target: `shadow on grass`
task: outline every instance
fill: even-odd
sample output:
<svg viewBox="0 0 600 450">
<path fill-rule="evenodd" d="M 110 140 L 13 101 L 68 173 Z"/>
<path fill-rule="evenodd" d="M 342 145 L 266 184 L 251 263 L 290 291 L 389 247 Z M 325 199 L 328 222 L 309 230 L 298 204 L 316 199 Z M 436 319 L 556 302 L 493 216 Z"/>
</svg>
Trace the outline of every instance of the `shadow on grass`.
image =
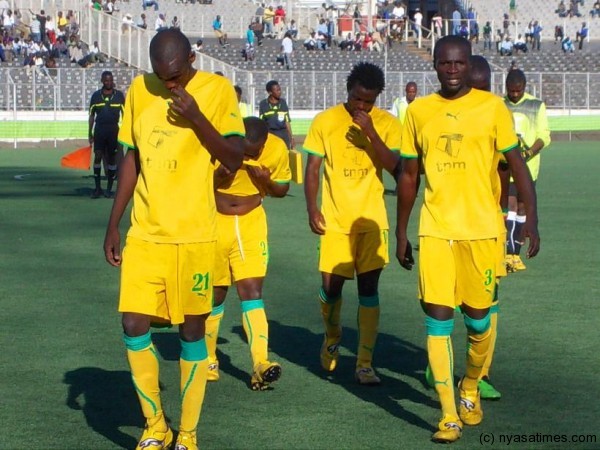
<svg viewBox="0 0 600 450">
<path fill-rule="evenodd" d="M 68 393 L 66 403 L 69 408 L 82 411 L 89 427 L 122 448 L 135 448 L 137 439 L 120 431 L 120 427 L 129 426 L 143 427 L 144 423 L 139 404 L 133 385 L 130 373 L 125 371 L 110 371 L 95 367 L 84 367 L 67 372 L 64 378 L 64 383 L 68 385 Z"/>
<path fill-rule="evenodd" d="M 269 321 L 269 347 L 272 352 L 299 366 L 304 367 L 316 376 L 329 382 L 337 384 L 364 401 L 375 404 L 398 418 L 428 431 L 435 431 L 434 427 L 420 417 L 405 409 L 400 403 L 405 400 L 426 405 L 439 410 L 439 403 L 426 394 L 415 389 L 406 382 L 386 375 L 379 370 L 378 375 L 383 383 L 377 387 L 362 386 L 357 384 L 354 378 L 355 356 L 341 355 L 335 372 L 327 373 L 320 367 L 319 352 L 323 338 L 323 334 L 316 334 L 304 328 L 282 324 L 276 321 Z M 417 379 L 424 384 L 423 371 L 427 364 L 426 351 L 392 335 L 380 333 L 378 337 L 375 362 L 376 369 L 387 369 L 392 372 Z M 355 354 L 357 343 L 357 333 L 355 329 L 344 328 L 342 346 Z M 244 339 L 245 335 L 241 326 L 235 326 L 232 331 Z"/>
</svg>

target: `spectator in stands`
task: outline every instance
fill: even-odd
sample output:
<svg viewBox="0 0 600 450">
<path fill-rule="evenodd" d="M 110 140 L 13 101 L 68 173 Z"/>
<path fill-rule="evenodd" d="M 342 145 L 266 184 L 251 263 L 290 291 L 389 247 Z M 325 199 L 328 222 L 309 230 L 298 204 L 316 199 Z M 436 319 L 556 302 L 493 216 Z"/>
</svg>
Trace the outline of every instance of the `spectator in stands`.
<svg viewBox="0 0 600 450">
<path fill-rule="evenodd" d="M 582 16 L 580 12 L 579 11 L 579 5 L 577 1 L 575 0 L 571 0 L 569 11 L 569 17 L 574 17 L 572 16 L 578 17 L 578 18 Z"/>
<path fill-rule="evenodd" d="M 68 48 L 63 36 L 59 36 L 56 43 L 53 48 L 54 52 L 54 57 L 56 58 L 60 58 L 64 56 L 68 58 L 69 54 Z"/>
<path fill-rule="evenodd" d="M 502 21 L 503 27 L 503 35 L 509 35 L 510 21 L 509 16 L 508 14 L 504 14 L 503 17 L 503 23 Z"/>
<path fill-rule="evenodd" d="M 372 51 L 373 43 L 372 35 L 370 32 L 366 32 L 364 36 L 362 43 L 362 50 L 367 50 Z"/>
<path fill-rule="evenodd" d="M 533 38 L 532 51 L 535 50 L 540 51 L 541 47 L 541 33 L 543 29 L 537 20 L 534 23 L 533 34 Z"/>
<path fill-rule="evenodd" d="M 469 22 L 469 39 L 471 42 L 475 42 L 477 45 L 479 42 L 479 26 L 476 20 L 472 20 L 470 21 Z"/>
<path fill-rule="evenodd" d="M 350 51 L 354 49 L 354 39 L 352 39 L 352 34 L 348 33 L 346 36 L 346 38 L 341 40 L 339 45 L 340 49 L 341 50 Z"/>
<path fill-rule="evenodd" d="M 492 47 L 492 29 L 490 21 L 487 21 L 483 28 L 484 50 L 485 51 L 486 49 L 491 51 Z"/>
<path fill-rule="evenodd" d="M 40 42 L 42 38 L 41 31 L 41 24 L 37 16 L 38 15 L 33 15 L 32 18 L 30 25 L 31 35 L 32 39 L 36 42 Z"/>
<path fill-rule="evenodd" d="M 14 26 L 15 26 L 15 22 L 12 11 L 11 9 L 5 9 L 7 10 L 3 10 L 2 25 L 5 32 L 11 35 L 12 35 Z"/>
<path fill-rule="evenodd" d="M 590 10 L 590 14 L 592 18 L 596 17 L 596 16 L 600 17 L 600 1 L 596 1 L 593 6 L 592 10 Z"/>
<path fill-rule="evenodd" d="M 46 18 L 45 32 L 47 37 L 47 40 L 53 45 L 56 41 L 56 30 L 55 23 L 51 16 L 49 14 Z"/>
<path fill-rule="evenodd" d="M 469 37 L 469 29 L 466 21 L 463 21 L 460 26 L 459 29 L 459 36 L 463 37 L 464 39 L 468 39 Z"/>
<path fill-rule="evenodd" d="M 160 13 L 155 21 L 155 31 L 160 31 L 164 30 L 168 28 L 166 20 L 165 15 L 161 13 L 161 15 Z"/>
<path fill-rule="evenodd" d="M 70 37 L 72 35 L 77 35 L 79 34 L 79 30 L 80 28 L 75 14 L 73 10 L 69 10 L 66 17 L 69 22 L 67 35 Z"/>
<path fill-rule="evenodd" d="M 555 12 L 559 17 L 564 18 L 568 16 L 568 12 L 566 6 L 564 2 L 564 0 L 561 0 L 559 3 Z"/>
<path fill-rule="evenodd" d="M 265 9 L 263 17 L 264 31 L 265 35 L 272 39 L 274 36 L 273 27 L 275 12 L 272 6 Z"/>
<path fill-rule="evenodd" d="M 264 3 L 260 3 L 255 12 L 252 22 L 257 22 L 261 24 L 262 24 L 264 14 L 265 10 L 265 5 Z"/>
<path fill-rule="evenodd" d="M 324 41 L 327 47 L 331 47 L 331 37 L 328 32 L 328 28 L 325 19 L 320 19 L 318 27 L 317 26 L 317 31 L 318 39 Z"/>
<path fill-rule="evenodd" d="M 93 45 L 90 47 L 89 52 L 89 58 L 88 58 L 91 63 L 95 63 L 97 62 L 102 63 L 106 62 L 106 56 L 100 51 L 99 46 L 97 41 L 94 41 Z"/>
<path fill-rule="evenodd" d="M 311 51 L 316 50 L 317 48 L 316 32 L 312 31 L 309 36 L 304 40 L 303 45 L 306 50 Z"/>
<path fill-rule="evenodd" d="M 56 31 L 57 37 L 65 37 L 66 35 L 68 24 L 68 20 L 63 16 L 63 12 L 60 10 L 57 14 L 56 23 Z"/>
<path fill-rule="evenodd" d="M 142 0 L 142 7 L 144 11 L 149 7 L 154 7 L 154 11 L 158 11 L 159 9 L 159 5 L 158 0 Z"/>
<path fill-rule="evenodd" d="M 284 140 L 288 149 L 295 148 L 295 143 L 292 132 L 291 125 L 291 121 L 289 113 L 289 108 L 285 100 L 281 97 L 282 91 L 279 83 L 275 80 L 271 80 L 266 85 L 268 97 L 260 102 L 259 107 L 259 117 L 267 123 L 269 128 L 269 132 Z"/>
<path fill-rule="evenodd" d="M 192 45 L 192 51 L 196 52 L 197 53 L 201 53 L 203 50 L 203 41 L 202 39 L 198 39 L 195 44 Z"/>
<path fill-rule="evenodd" d="M 356 33 L 353 45 L 353 50 L 356 51 L 361 51 L 362 47 L 363 47 L 364 35 L 363 33 Z"/>
<path fill-rule="evenodd" d="M 586 22 L 583 22 L 580 30 L 576 32 L 576 42 L 580 43 L 579 44 L 577 49 L 582 50 L 584 41 L 588 36 L 588 34 L 589 30 Z"/>
<path fill-rule="evenodd" d="M 181 24 L 177 16 L 174 16 L 171 22 L 171 28 L 175 28 L 179 29 L 181 28 Z"/>
<path fill-rule="evenodd" d="M 126 33 L 130 31 L 131 29 L 135 24 L 130 13 L 127 13 L 123 16 L 121 26 L 122 33 Z"/>
<path fill-rule="evenodd" d="M 574 46 L 569 36 L 567 36 L 562 40 L 561 45 L 562 49 L 564 53 L 573 53 L 574 51 Z"/>
<path fill-rule="evenodd" d="M 527 53 L 528 49 L 527 44 L 524 38 L 523 37 L 520 33 L 514 43 L 514 48 L 515 54 L 516 54 L 520 53 L 518 52 Z"/>
<path fill-rule="evenodd" d="M 258 46 L 262 46 L 263 41 L 264 37 L 263 32 L 264 24 L 263 26 L 262 18 L 258 19 L 258 18 L 252 22 L 251 27 L 254 34 L 256 38 L 257 44 Z"/>
<path fill-rule="evenodd" d="M 288 31 L 290 34 L 293 40 L 296 40 L 298 35 L 298 28 L 295 20 L 293 19 L 292 19 L 289 26 Z"/>
<path fill-rule="evenodd" d="M 394 6 L 391 15 L 390 19 L 404 19 L 406 15 L 406 11 L 404 5 L 400 2 L 394 2 Z"/>
<path fill-rule="evenodd" d="M 514 45 L 510 38 L 510 36 L 506 35 L 500 46 L 500 55 L 503 56 L 511 56 L 512 54 Z"/>
<path fill-rule="evenodd" d="M 421 30 L 422 24 L 423 16 L 420 10 L 420 8 L 416 8 L 413 17 L 414 25 L 414 29 L 416 34 L 415 38 L 419 39 L 421 38 L 422 28 Z"/>
<path fill-rule="evenodd" d="M 438 12 L 436 11 L 431 20 L 431 24 L 432 28 L 435 33 L 437 39 L 438 39 L 442 37 L 443 21 L 442 15 Z"/>
<path fill-rule="evenodd" d="M 282 41 L 281 46 L 281 52 L 284 59 L 284 64 L 287 70 L 293 70 L 293 41 L 289 32 L 286 32 Z"/>
<path fill-rule="evenodd" d="M 362 18 L 359 7 L 357 4 L 354 9 L 353 16 L 353 28 L 355 32 L 360 32 L 361 28 Z"/>
<path fill-rule="evenodd" d="M 509 3 L 509 11 L 511 19 L 511 20 L 516 21 L 517 19 L 517 7 L 516 0 L 510 0 Z"/>
<path fill-rule="evenodd" d="M 556 25 L 555 28 L 554 34 L 555 40 L 555 45 L 557 42 L 561 43 L 564 37 L 564 31 L 562 26 L 560 25 Z"/>
<path fill-rule="evenodd" d="M 145 29 L 148 27 L 147 22 L 146 16 L 143 12 L 137 20 L 135 24 L 138 28 Z M 128 15 L 131 19 L 131 15 L 129 14 L 125 14 Z"/>
<path fill-rule="evenodd" d="M 229 46 L 227 33 L 223 32 L 223 27 L 220 15 L 217 15 L 212 25 L 215 36 L 218 38 L 219 44 L 223 47 Z"/>
<path fill-rule="evenodd" d="M 30 13 L 32 14 L 33 20 L 38 19 L 36 20 L 40 22 L 40 27 L 41 41 L 45 42 L 47 41 L 46 36 L 46 27 L 47 15 L 46 15 L 44 10 L 41 10 L 39 15 L 35 13 L 30 9 Z"/>
<path fill-rule="evenodd" d="M 286 13 L 282 5 L 278 5 L 275 11 L 274 20 L 275 31 L 278 39 L 281 39 L 283 35 L 286 24 Z"/>
<path fill-rule="evenodd" d="M 462 17 L 460 11 L 456 8 L 455 8 L 452 14 L 452 34 L 455 35 L 459 35 L 461 25 Z"/>
</svg>

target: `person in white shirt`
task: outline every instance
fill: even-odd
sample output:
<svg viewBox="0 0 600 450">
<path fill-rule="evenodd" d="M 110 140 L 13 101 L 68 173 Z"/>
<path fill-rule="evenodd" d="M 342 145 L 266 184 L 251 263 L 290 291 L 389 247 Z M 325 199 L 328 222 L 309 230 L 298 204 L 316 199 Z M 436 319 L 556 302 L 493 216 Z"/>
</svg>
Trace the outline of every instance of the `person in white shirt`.
<svg viewBox="0 0 600 450">
<path fill-rule="evenodd" d="M 399 19 L 403 19 L 405 15 L 405 9 L 403 5 L 402 4 L 398 4 L 400 5 L 395 6 L 392 11 L 392 18 Z"/>
<path fill-rule="evenodd" d="M 406 84 L 405 89 L 405 96 L 396 98 L 393 103 L 391 113 L 396 116 L 402 125 L 404 123 L 407 109 L 410 103 L 416 98 L 418 90 L 416 82 L 411 81 Z"/>
<path fill-rule="evenodd" d="M 125 33 L 129 31 L 134 25 L 134 22 L 132 18 L 131 14 L 128 13 L 123 16 L 122 23 L 122 32 Z"/>
<path fill-rule="evenodd" d="M 286 32 L 282 41 L 281 48 L 284 60 L 284 64 L 287 70 L 293 70 L 293 41 L 290 32 Z"/>
<path fill-rule="evenodd" d="M 423 16 L 419 8 L 416 8 L 415 12 L 413 16 L 414 24 L 414 28 L 416 33 L 416 37 L 418 40 L 421 36 L 421 29 Z"/>
<path fill-rule="evenodd" d="M 159 14 L 155 22 L 155 31 L 160 31 L 163 29 L 167 28 L 167 25 L 164 14 Z"/>
</svg>

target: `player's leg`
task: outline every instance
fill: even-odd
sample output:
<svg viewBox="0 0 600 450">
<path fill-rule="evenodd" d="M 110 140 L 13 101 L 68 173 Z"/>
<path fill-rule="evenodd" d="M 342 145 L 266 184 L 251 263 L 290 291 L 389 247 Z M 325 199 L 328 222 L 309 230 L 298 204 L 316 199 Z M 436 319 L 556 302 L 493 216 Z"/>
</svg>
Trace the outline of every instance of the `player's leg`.
<svg viewBox="0 0 600 450">
<path fill-rule="evenodd" d="M 384 266 L 389 262 L 388 249 L 388 230 L 377 230 L 372 232 L 362 233 L 356 236 L 355 253 L 359 302 L 357 317 L 357 324 L 359 333 L 356 369 L 355 375 L 358 382 L 365 385 L 378 385 L 380 381 L 372 367 L 372 362 L 378 331 L 380 311 L 378 287 L 379 279 Z"/>
<path fill-rule="evenodd" d="M 264 390 L 268 388 L 270 384 L 278 380 L 281 375 L 281 366 L 276 362 L 270 361 L 268 357 L 269 329 L 264 303 L 262 296 L 263 277 L 256 277 L 254 278 L 247 278 L 237 281 L 237 289 L 241 301 L 242 315 L 242 322 L 243 328 L 246 334 L 252 360 L 253 374 L 251 380 L 251 388 L 254 390 Z"/>
<path fill-rule="evenodd" d="M 515 219 L 514 242 L 514 247 L 513 266 L 514 270 L 519 271 L 525 270 L 526 267 L 521 258 L 520 255 L 521 248 L 524 243 L 523 229 L 526 222 L 526 212 L 524 203 L 517 198 L 517 213 Z"/>
<path fill-rule="evenodd" d="M 224 315 L 225 299 L 227 294 L 228 288 L 232 283 L 230 264 L 230 259 L 234 253 L 236 247 L 235 222 L 235 216 L 227 215 L 217 213 L 217 237 L 216 250 L 213 275 L 213 300 L 212 311 L 206 322 L 206 327 L 205 338 L 208 352 L 209 364 L 208 381 L 217 381 L 219 378 L 219 363 L 216 354 L 218 336 L 221 322 Z"/>
<path fill-rule="evenodd" d="M 426 315 L 425 320 L 427 339 L 428 362 L 433 379 L 433 384 L 439 396 L 441 407 L 441 416 L 437 430 L 431 438 L 436 442 L 454 442 L 461 437 L 463 424 L 459 417 L 455 402 L 454 385 L 454 360 L 452 339 L 451 335 L 454 327 L 454 310 L 456 303 L 455 293 L 456 277 L 456 265 L 452 247 L 454 243 L 450 241 L 428 237 L 420 237 L 419 266 L 419 297 L 422 301 L 422 306 Z"/>
<path fill-rule="evenodd" d="M 213 305 L 211 313 L 206 321 L 205 339 L 207 348 L 209 362 L 208 371 L 208 381 L 218 381 L 220 376 L 219 373 L 219 363 L 216 354 L 218 337 L 219 333 L 220 325 L 224 315 L 225 301 L 228 289 L 228 286 L 215 286 L 213 296 Z"/>
<path fill-rule="evenodd" d="M 93 172 L 95 188 L 91 196 L 91 198 L 95 199 L 100 197 L 104 194 L 101 188 L 102 161 L 103 157 L 103 151 L 104 141 L 100 133 L 96 133 L 94 137 L 93 150 L 94 157 L 93 164 Z"/>
<path fill-rule="evenodd" d="M 123 252 L 123 261 L 121 269 L 121 281 L 119 310 L 123 315 L 122 320 L 127 356 L 131 371 L 132 378 L 146 423 L 145 430 L 138 444 L 138 449 L 145 448 L 161 449 L 169 446 L 173 439 L 173 435 L 166 422 L 161 403 L 159 383 L 159 361 L 157 352 L 152 343 L 150 331 L 151 316 L 159 317 L 164 320 L 170 320 L 164 309 L 164 295 L 156 292 L 156 285 L 165 275 L 160 269 L 164 260 L 170 256 L 155 244 L 148 243 L 128 237 Z"/>
<path fill-rule="evenodd" d="M 111 198 L 113 195 L 112 191 L 114 182 L 116 178 L 117 170 L 117 155 L 118 143 L 117 139 L 118 133 L 118 128 L 112 131 L 109 137 L 107 134 L 107 141 L 106 152 L 104 156 L 106 162 L 106 166 L 107 188 L 106 192 L 104 193 L 107 198 Z"/>
<path fill-rule="evenodd" d="M 509 189 L 508 206 L 508 210 L 506 218 L 507 242 L 506 241 L 507 246 L 505 262 L 507 270 L 510 273 L 515 271 L 513 264 L 514 257 L 516 253 L 517 230 L 517 220 L 516 222 L 518 205 L 517 198 L 517 192 L 515 184 L 511 182 Z"/>
<path fill-rule="evenodd" d="M 491 317 L 490 310 L 494 296 L 496 277 L 496 269 L 498 261 L 497 239 L 473 241 L 461 241 L 456 245 L 457 265 L 457 279 L 456 290 L 458 298 L 462 299 L 463 318 L 467 330 L 468 344 L 466 372 L 459 385 L 460 405 L 459 415 L 464 423 L 468 425 L 477 425 L 482 421 L 483 417 L 478 386 L 481 373 L 492 347 Z"/>
<path fill-rule="evenodd" d="M 208 374 L 208 353 L 205 339 L 206 321 L 212 310 L 214 265 L 216 253 L 216 241 L 207 243 L 185 244 L 177 245 L 176 266 L 176 271 L 170 279 L 171 283 L 167 283 L 167 297 L 169 310 L 175 323 L 180 323 L 179 332 L 181 346 L 180 365 L 181 415 L 179 434 L 177 438 L 177 448 L 189 450 L 197 450 L 196 432 L 205 393 Z"/>
<path fill-rule="evenodd" d="M 350 236 L 341 233 L 330 232 L 320 237 L 319 260 L 319 268 L 322 278 L 322 283 L 319 293 L 319 304 L 325 330 L 324 338 L 320 353 L 321 366 L 327 371 L 335 371 L 339 357 L 339 347 L 342 335 L 342 329 L 340 319 L 342 304 L 342 291 L 346 279 L 352 279 L 354 274 L 354 263 L 350 243 Z"/>
</svg>

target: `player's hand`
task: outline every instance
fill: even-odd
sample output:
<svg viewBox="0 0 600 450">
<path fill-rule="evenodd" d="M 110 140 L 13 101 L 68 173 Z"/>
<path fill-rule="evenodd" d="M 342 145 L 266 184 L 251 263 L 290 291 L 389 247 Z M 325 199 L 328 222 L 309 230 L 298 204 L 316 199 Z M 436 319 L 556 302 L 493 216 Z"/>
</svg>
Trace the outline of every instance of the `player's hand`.
<svg viewBox="0 0 600 450">
<path fill-rule="evenodd" d="M 540 249 L 540 239 L 537 227 L 536 221 L 530 221 L 528 216 L 528 220 L 524 223 L 523 233 L 525 237 L 529 239 L 529 243 L 526 255 L 528 259 L 535 257 L 538 253 Z"/>
<path fill-rule="evenodd" d="M 370 115 L 364 111 L 360 110 L 356 110 L 353 115 L 353 122 L 361 128 L 364 132 L 368 134 L 369 132 L 374 131 L 373 121 Z"/>
<path fill-rule="evenodd" d="M 214 187 L 218 188 L 230 185 L 233 180 L 235 176 L 235 172 L 230 171 L 228 168 L 223 165 L 219 165 L 215 170 L 214 175 Z"/>
<path fill-rule="evenodd" d="M 121 265 L 120 236 L 118 228 L 109 228 L 106 233 L 104 243 L 104 249 L 106 261 L 111 265 L 117 267 Z"/>
<path fill-rule="evenodd" d="M 396 252 L 396 256 L 398 261 L 403 268 L 407 270 L 412 270 L 415 262 L 412 252 L 412 247 L 410 243 L 406 237 L 399 237 L 397 240 Z"/>
<path fill-rule="evenodd" d="M 295 149 L 296 147 L 296 145 L 294 137 L 292 136 L 290 140 L 290 149 Z"/>
<path fill-rule="evenodd" d="M 251 179 L 255 185 L 259 190 L 263 197 L 269 191 L 268 187 L 271 180 L 271 174 L 269 169 L 263 166 L 259 167 L 247 165 L 246 169 Z"/>
<path fill-rule="evenodd" d="M 91 135 L 88 140 L 88 141 L 91 147 L 92 144 L 93 146 L 94 139 L 93 135 L 92 137 Z"/>
<path fill-rule="evenodd" d="M 200 113 L 200 111 L 196 101 L 182 86 L 177 86 L 171 89 L 172 96 L 169 111 L 175 114 L 185 118 L 190 121 L 193 121 Z"/>
<path fill-rule="evenodd" d="M 313 211 L 309 211 L 309 225 L 313 233 L 320 235 L 324 235 L 325 231 L 326 223 L 324 217 L 318 209 Z"/>
</svg>

